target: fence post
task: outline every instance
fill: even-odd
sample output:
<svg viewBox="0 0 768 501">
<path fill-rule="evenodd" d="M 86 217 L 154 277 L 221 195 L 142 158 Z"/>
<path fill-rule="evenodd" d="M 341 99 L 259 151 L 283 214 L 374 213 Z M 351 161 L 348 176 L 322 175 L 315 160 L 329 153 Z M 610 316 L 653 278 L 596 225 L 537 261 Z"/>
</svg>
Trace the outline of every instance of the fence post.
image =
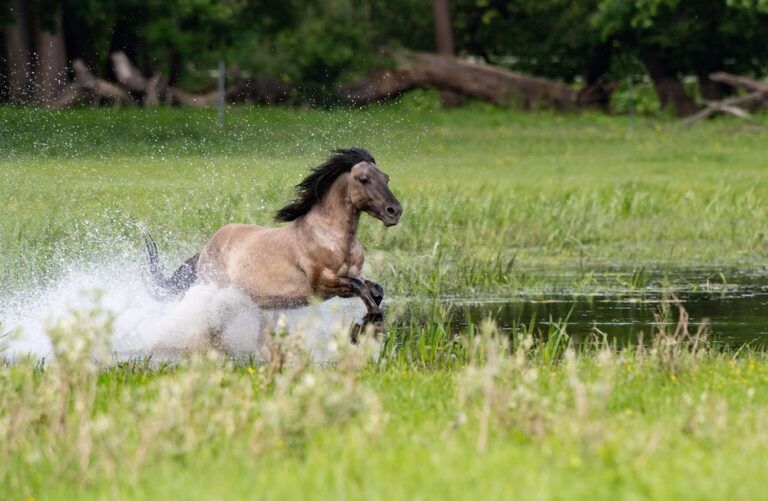
<svg viewBox="0 0 768 501">
<path fill-rule="evenodd" d="M 219 61 L 218 76 L 218 103 L 217 122 L 219 127 L 223 127 L 224 123 L 225 95 L 225 62 L 222 60 Z"/>
</svg>

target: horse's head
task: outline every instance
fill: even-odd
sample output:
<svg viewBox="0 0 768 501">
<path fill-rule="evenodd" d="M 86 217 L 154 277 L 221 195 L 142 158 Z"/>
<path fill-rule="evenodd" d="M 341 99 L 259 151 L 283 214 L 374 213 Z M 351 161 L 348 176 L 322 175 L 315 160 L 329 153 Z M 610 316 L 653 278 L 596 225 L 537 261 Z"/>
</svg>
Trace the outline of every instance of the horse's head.
<svg viewBox="0 0 768 501">
<path fill-rule="evenodd" d="M 350 200 L 355 207 L 382 221 L 387 226 L 392 226 L 397 224 L 403 211 L 402 206 L 388 186 L 389 176 L 380 170 L 375 164 L 363 161 L 353 166 L 350 172 L 349 193 Z"/>
</svg>

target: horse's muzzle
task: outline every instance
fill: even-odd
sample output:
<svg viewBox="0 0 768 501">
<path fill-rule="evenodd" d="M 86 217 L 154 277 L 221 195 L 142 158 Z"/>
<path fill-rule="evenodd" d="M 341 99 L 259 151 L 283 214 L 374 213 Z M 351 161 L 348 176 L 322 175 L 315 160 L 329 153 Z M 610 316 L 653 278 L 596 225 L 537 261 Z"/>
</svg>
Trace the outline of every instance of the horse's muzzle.
<svg viewBox="0 0 768 501">
<path fill-rule="evenodd" d="M 397 204 L 398 205 L 390 205 L 385 208 L 380 215 L 381 221 L 388 227 L 396 225 L 399 221 L 402 214 L 403 210 L 401 205 Z"/>
</svg>

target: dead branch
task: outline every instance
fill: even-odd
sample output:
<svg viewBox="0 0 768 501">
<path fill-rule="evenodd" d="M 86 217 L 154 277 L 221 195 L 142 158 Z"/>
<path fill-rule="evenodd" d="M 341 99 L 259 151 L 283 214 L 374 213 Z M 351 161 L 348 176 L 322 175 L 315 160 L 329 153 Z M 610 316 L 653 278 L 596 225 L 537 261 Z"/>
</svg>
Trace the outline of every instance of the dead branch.
<svg viewBox="0 0 768 501">
<path fill-rule="evenodd" d="M 160 104 L 161 95 L 165 92 L 167 85 L 167 81 L 159 74 L 154 74 L 147 82 L 145 90 L 144 105 L 146 107 L 151 107 Z"/>
<path fill-rule="evenodd" d="M 756 92 L 742 96 L 734 97 L 718 101 L 705 101 L 705 108 L 681 121 L 680 125 L 687 126 L 704 119 L 719 113 L 729 114 L 740 118 L 749 120 L 752 116 L 743 108 L 753 109 L 765 106 L 768 101 L 768 93 L 762 92 Z"/>
<path fill-rule="evenodd" d="M 131 62 L 124 52 L 120 51 L 111 54 L 111 58 L 113 65 L 113 69 L 118 81 L 130 90 L 140 92 L 145 92 L 148 82 L 137 68 Z"/>
<path fill-rule="evenodd" d="M 76 76 L 74 81 L 79 82 L 84 89 L 90 92 L 98 99 L 107 99 L 121 103 L 128 103 L 132 101 L 127 91 L 115 84 L 95 77 L 86 66 L 82 60 L 77 59 L 73 63 L 72 67 Z"/>
<path fill-rule="evenodd" d="M 735 88 L 747 89 L 750 93 L 717 101 L 706 101 L 703 109 L 680 122 L 684 127 L 719 113 L 729 114 L 744 119 L 750 120 L 751 116 L 748 110 L 754 111 L 768 105 L 768 84 L 754 80 L 750 78 L 731 74 L 724 72 L 719 72 L 708 75 L 711 80 L 729 85 Z"/>
<path fill-rule="evenodd" d="M 87 67 L 82 60 L 78 59 L 72 62 L 72 68 L 75 75 L 74 81 L 68 85 L 63 90 L 50 106 L 53 108 L 61 108 L 75 105 L 85 101 L 89 100 L 97 104 L 104 100 L 111 101 L 117 103 L 131 103 L 132 99 L 126 90 L 117 85 L 94 76 Z"/>
<path fill-rule="evenodd" d="M 718 72 L 708 75 L 711 80 L 729 85 L 735 88 L 742 88 L 748 91 L 768 93 L 768 84 L 746 77 L 723 72 Z"/>
</svg>

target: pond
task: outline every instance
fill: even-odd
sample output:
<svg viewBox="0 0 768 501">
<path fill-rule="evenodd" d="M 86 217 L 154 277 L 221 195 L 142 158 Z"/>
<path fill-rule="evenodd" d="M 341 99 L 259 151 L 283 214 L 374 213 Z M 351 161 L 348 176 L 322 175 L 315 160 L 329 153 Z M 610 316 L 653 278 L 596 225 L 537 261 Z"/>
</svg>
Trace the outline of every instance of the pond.
<svg viewBox="0 0 768 501">
<path fill-rule="evenodd" d="M 719 281 L 713 282 L 713 274 L 706 270 L 683 270 L 672 276 L 665 274 L 663 279 L 652 274 L 646 278 L 642 288 L 618 290 L 610 292 L 565 292 L 522 294 L 512 297 L 443 298 L 439 300 L 417 299 L 393 304 L 392 309 L 400 325 L 424 321 L 439 314 L 452 331 L 459 332 L 470 323 L 489 318 L 494 320 L 501 330 L 508 331 L 519 325 L 533 325 L 535 330 L 546 333 L 553 323 L 567 323 L 567 333 L 578 340 L 593 334 L 605 335 L 621 344 L 637 341 L 640 335 L 647 341 L 655 330 L 658 315 L 664 304 L 672 305 L 672 317 L 667 321 L 677 323 L 678 313 L 668 292 L 669 282 L 675 283 L 675 297 L 689 314 L 689 331 L 693 333 L 704 322 L 708 323 L 710 336 L 718 343 L 729 345 L 740 345 L 747 343 L 768 347 L 768 280 L 763 272 L 741 274 L 717 275 Z"/>
</svg>

